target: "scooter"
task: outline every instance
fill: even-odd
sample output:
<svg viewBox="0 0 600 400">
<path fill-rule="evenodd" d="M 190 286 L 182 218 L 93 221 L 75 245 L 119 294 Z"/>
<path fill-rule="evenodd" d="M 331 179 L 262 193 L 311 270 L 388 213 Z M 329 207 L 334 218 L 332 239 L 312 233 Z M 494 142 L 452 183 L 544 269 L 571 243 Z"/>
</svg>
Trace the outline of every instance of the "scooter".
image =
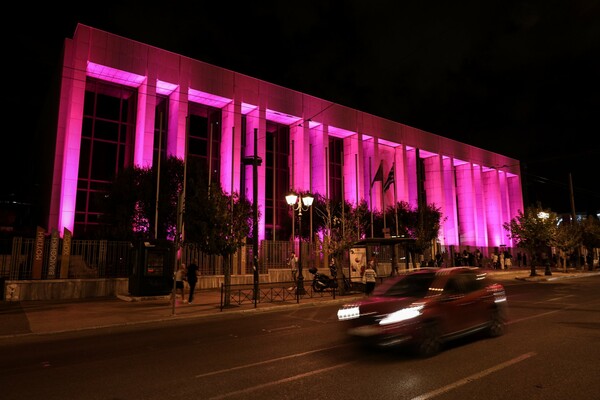
<svg viewBox="0 0 600 400">
<path fill-rule="evenodd" d="M 309 269 L 309 273 L 313 274 L 313 280 L 312 284 L 313 290 L 317 292 L 321 292 L 327 289 L 332 288 L 337 288 L 337 281 L 336 277 L 337 273 L 334 274 L 334 269 L 330 268 L 332 275 L 331 277 L 324 274 L 318 272 L 317 268 L 313 267 Z"/>
</svg>

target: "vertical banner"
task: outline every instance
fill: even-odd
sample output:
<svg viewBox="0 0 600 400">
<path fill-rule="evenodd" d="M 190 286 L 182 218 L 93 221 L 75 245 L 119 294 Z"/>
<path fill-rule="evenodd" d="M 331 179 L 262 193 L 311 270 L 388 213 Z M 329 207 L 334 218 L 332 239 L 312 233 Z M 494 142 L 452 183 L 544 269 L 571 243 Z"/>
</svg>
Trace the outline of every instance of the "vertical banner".
<svg viewBox="0 0 600 400">
<path fill-rule="evenodd" d="M 367 263 L 366 248 L 360 247 L 355 247 L 350 250 L 350 278 L 352 282 L 360 282 L 362 279 L 362 273 L 363 273 Z"/>
<path fill-rule="evenodd" d="M 47 279 L 56 279 L 56 270 L 58 259 L 59 240 L 60 240 L 58 232 L 56 229 L 53 229 L 51 235 L 49 257 Z"/>
<path fill-rule="evenodd" d="M 32 273 L 32 279 L 42 279 L 42 269 L 44 252 L 45 230 L 41 227 L 38 226 L 36 231 L 35 248 L 33 264 Z"/>
<path fill-rule="evenodd" d="M 62 255 L 61 259 L 60 276 L 61 279 L 67 279 L 69 270 L 70 258 L 71 247 L 72 235 L 70 231 L 66 228 L 64 229 L 63 240 Z"/>
</svg>

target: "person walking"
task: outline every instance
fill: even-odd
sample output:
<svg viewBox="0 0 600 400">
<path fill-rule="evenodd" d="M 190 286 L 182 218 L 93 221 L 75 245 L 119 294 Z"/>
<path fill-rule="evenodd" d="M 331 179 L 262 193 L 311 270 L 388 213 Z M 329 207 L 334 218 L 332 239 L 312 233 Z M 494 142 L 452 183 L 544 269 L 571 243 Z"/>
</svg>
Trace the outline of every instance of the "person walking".
<svg viewBox="0 0 600 400">
<path fill-rule="evenodd" d="M 374 268 L 373 267 L 373 263 L 369 262 L 366 269 L 365 270 L 363 276 L 363 282 L 365 285 L 365 293 L 367 296 L 371 294 L 376 284 L 377 274 Z"/>
<path fill-rule="evenodd" d="M 186 276 L 189 287 L 189 291 L 188 304 L 193 304 L 194 294 L 195 290 L 198 279 L 198 275 L 199 271 L 198 264 L 193 263 L 188 266 Z"/>
</svg>

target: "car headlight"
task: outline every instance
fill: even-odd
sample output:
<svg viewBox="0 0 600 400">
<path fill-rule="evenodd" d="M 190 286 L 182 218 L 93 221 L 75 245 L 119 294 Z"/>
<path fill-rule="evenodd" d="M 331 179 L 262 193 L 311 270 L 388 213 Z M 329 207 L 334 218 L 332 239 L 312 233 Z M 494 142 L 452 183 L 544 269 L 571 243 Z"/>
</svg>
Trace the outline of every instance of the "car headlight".
<svg viewBox="0 0 600 400">
<path fill-rule="evenodd" d="M 400 322 L 418 317 L 422 314 L 423 305 L 416 306 L 405 308 L 389 314 L 378 323 L 381 325 L 385 325 L 392 324 Z"/>
<path fill-rule="evenodd" d="M 353 306 L 349 307 L 346 307 L 338 310 L 337 314 L 338 320 L 343 321 L 341 320 L 346 320 L 358 318 L 360 315 L 360 311 L 358 306 Z"/>
</svg>

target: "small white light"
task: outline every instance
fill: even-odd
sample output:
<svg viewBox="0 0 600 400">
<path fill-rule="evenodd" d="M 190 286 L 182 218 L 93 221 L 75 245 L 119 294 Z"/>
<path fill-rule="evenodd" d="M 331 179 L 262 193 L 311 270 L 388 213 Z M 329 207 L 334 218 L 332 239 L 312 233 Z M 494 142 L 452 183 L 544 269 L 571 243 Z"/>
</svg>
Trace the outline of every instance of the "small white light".
<svg viewBox="0 0 600 400">
<path fill-rule="evenodd" d="M 337 313 L 338 320 L 342 321 L 343 320 L 355 319 L 359 317 L 360 315 L 360 310 L 358 306 L 352 306 L 354 307 L 350 307 L 339 309 Z"/>
</svg>

